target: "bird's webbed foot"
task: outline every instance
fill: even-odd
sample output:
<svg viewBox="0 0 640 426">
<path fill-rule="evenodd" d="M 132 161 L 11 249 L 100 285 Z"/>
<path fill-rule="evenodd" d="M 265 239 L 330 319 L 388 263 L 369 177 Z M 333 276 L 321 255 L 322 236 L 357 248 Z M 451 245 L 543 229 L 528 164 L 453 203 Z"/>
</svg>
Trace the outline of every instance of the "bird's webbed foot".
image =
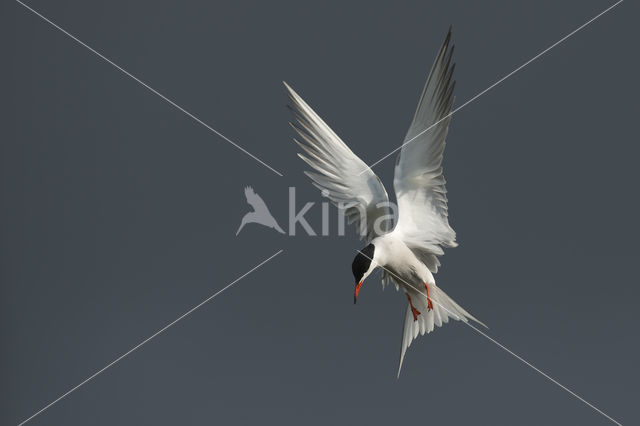
<svg viewBox="0 0 640 426">
<path fill-rule="evenodd" d="M 408 302 L 409 300 L 410 307 L 413 317 L 414 321 L 417 321 L 418 317 L 421 313 L 413 306 L 412 300 L 409 294 L 407 294 Z"/>
</svg>

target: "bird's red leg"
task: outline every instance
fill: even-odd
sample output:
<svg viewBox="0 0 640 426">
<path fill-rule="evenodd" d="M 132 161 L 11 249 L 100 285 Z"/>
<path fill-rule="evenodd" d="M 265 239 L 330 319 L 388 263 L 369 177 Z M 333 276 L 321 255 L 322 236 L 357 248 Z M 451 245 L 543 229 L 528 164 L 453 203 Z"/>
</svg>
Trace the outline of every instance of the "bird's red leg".
<svg viewBox="0 0 640 426">
<path fill-rule="evenodd" d="M 413 316 L 414 321 L 417 321 L 418 315 L 420 315 L 420 312 L 413 306 L 411 297 L 410 297 L 408 293 L 407 296 L 410 306 Z"/>
<path fill-rule="evenodd" d="M 427 284 L 425 283 L 424 285 L 426 289 L 427 294 L 428 306 L 427 304 L 428 311 L 429 311 L 433 310 L 433 306 L 432 301 L 429 296 L 429 289 Z"/>
</svg>

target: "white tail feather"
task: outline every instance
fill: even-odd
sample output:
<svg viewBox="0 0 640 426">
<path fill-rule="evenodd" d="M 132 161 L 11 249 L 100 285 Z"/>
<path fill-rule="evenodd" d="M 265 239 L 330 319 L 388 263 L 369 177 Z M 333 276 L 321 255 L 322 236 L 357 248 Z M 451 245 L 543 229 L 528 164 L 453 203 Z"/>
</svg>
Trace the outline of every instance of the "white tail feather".
<svg viewBox="0 0 640 426">
<path fill-rule="evenodd" d="M 461 321 L 466 322 L 470 319 L 485 327 L 489 328 L 460 306 L 443 291 L 435 285 L 429 284 L 429 296 L 432 301 L 433 307 L 432 311 L 427 309 L 427 299 L 425 291 L 420 291 L 413 290 L 408 294 L 411 296 L 413 305 L 421 313 L 415 321 L 412 314 L 409 303 L 407 303 L 402 340 L 402 346 L 397 374 L 399 378 L 406 351 L 413 341 L 419 334 L 423 335 L 434 330 L 437 325 L 439 327 L 448 322 L 450 318 Z"/>
</svg>

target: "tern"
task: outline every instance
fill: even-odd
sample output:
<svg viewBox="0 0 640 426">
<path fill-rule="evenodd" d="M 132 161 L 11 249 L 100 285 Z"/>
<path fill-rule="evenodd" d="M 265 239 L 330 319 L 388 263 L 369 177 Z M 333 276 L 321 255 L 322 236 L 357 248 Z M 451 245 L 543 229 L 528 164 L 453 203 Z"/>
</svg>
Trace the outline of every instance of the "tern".
<svg viewBox="0 0 640 426">
<path fill-rule="evenodd" d="M 397 219 L 393 228 L 390 223 L 393 216 L 387 193 L 380 179 L 333 131 L 285 81 L 295 123 L 290 123 L 300 137 L 293 139 L 304 152 L 297 155 L 315 171 L 305 173 L 331 202 L 343 210 L 350 223 L 355 222 L 368 244 L 357 252 L 352 264 L 352 270 L 355 280 L 354 299 L 355 303 L 364 281 L 377 268 L 382 269 L 383 287 L 389 280 L 406 294 L 407 304 L 398 370 L 399 377 L 406 350 L 418 335 L 428 333 L 448 322 L 450 318 L 465 322 L 470 319 L 484 325 L 454 301 L 437 286 L 434 278 L 440 264 L 438 257 L 444 254 L 443 248 L 457 246 L 455 233 L 449 223 L 445 181 L 442 168 L 442 161 L 454 98 L 455 81 L 451 79 L 455 68 L 452 58 L 454 47 L 451 43 L 451 27 L 438 53 L 418 102 L 418 106 L 396 161 L 393 184 L 397 200 Z"/>
</svg>

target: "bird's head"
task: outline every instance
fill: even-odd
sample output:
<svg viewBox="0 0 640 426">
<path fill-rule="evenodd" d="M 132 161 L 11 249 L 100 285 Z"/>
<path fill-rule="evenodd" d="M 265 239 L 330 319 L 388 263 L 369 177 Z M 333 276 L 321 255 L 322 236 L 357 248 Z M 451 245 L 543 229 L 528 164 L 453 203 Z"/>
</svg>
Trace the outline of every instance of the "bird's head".
<svg viewBox="0 0 640 426">
<path fill-rule="evenodd" d="M 373 261 L 375 252 L 375 247 L 372 243 L 363 248 L 364 249 L 359 250 L 352 263 L 352 270 L 355 280 L 354 300 L 354 304 L 356 303 L 359 292 L 364 280 L 375 268 L 375 262 Z"/>
</svg>

